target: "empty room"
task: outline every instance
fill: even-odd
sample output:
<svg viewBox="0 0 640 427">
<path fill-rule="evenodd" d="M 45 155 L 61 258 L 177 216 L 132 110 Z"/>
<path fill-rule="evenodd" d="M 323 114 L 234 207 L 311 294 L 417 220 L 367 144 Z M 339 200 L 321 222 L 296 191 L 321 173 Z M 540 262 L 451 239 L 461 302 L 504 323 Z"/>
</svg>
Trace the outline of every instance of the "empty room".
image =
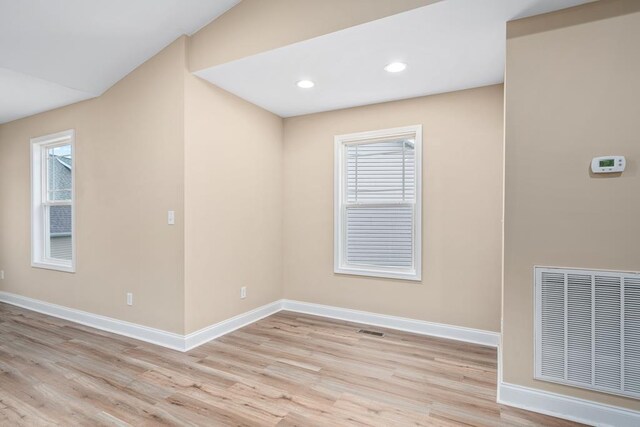
<svg viewBox="0 0 640 427">
<path fill-rule="evenodd" d="M 640 0 L 0 0 L 0 426 L 546 426 L 640 427 Z"/>
</svg>

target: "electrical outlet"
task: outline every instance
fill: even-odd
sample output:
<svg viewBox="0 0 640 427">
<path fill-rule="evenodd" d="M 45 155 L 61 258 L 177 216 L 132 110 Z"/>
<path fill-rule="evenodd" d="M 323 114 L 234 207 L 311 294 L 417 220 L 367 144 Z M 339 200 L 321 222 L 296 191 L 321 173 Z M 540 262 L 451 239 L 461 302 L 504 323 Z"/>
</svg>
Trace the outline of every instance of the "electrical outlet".
<svg viewBox="0 0 640 427">
<path fill-rule="evenodd" d="M 247 297 L 247 290 L 246 286 L 242 286 L 240 292 L 240 298 L 243 299 Z"/>
<path fill-rule="evenodd" d="M 0 270 L 0 280 L 3 280 L 4 278 L 4 270 Z"/>
<path fill-rule="evenodd" d="M 126 294 L 127 298 L 127 305 L 132 306 L 133 304 L 133 294 L 129 292 L 129 293 Z"/>
<path fill-rule="evenodd" d="M 175 211 L 169 210 L 167 216 L 167 221 L 168 225 L 174 225 L 175 223 Z"/>
</svg>

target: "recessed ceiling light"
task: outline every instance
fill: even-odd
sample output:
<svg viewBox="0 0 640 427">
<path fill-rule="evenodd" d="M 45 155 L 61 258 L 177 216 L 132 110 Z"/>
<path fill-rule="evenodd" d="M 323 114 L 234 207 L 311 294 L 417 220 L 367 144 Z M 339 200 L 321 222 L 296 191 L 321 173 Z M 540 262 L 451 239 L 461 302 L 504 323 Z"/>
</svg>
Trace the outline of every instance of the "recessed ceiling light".
<svg viewBox="0 0 640 427">
<path fill-rule="evenodd" d="M 304 89 L 307 89 L 311 88 L 315 86 L 315 84 L 313 81 L 309 80 L 301 80 L 297 82 L 297 86 Z"/>
<path fill-rule="evenodd" d="M 391 73 L 395 73 L 400 72 L 406 69 L 407 65 L 407 64 L 400 62 L 393 62 L 384 67 L 384 70 Z"/>
</svg>

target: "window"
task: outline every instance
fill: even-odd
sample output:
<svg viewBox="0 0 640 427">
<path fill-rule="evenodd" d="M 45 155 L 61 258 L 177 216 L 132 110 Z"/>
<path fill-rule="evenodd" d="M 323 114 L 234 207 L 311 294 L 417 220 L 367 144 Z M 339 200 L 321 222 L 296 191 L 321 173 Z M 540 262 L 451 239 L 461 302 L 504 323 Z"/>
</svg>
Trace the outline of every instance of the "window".
<svg viewBox="0 0 640 427">
<path fill-rule="evenodd" d="M 37 138 L 31 140 L 32 203 L 32 266 L 70 272 L 75 272 L 74 181 L 74 130 L 62 132 Z"/>
<path fill-rule="evenodd" d="M 417 280 L 421 280 L 421 125 L 401 128 L 337 136 L 335 140 L 335 251 L 334 268 L 336 273 Z"/>
</svg>

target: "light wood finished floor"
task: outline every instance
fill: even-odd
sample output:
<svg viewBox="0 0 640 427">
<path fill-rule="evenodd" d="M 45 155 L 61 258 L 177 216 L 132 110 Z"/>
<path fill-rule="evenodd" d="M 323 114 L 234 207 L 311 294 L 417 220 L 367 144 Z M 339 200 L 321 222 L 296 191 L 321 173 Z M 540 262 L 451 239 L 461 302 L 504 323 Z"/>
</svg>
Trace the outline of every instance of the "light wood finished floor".
<svg viewBox="0 0 640 427">
<path fill-rule="evenodd" d="M 279 313 L 186 353 L 181 353 L 86 327 L 0 303 L 0 425 L 187 425 L 316 426 L 513 425 L 568 426 L 572 423 L 496 404 L 496 351 L 490 348 L 387 330 L 383 338 L 357 333 L 361 325 L 286 312 Z"/>
</svg>

